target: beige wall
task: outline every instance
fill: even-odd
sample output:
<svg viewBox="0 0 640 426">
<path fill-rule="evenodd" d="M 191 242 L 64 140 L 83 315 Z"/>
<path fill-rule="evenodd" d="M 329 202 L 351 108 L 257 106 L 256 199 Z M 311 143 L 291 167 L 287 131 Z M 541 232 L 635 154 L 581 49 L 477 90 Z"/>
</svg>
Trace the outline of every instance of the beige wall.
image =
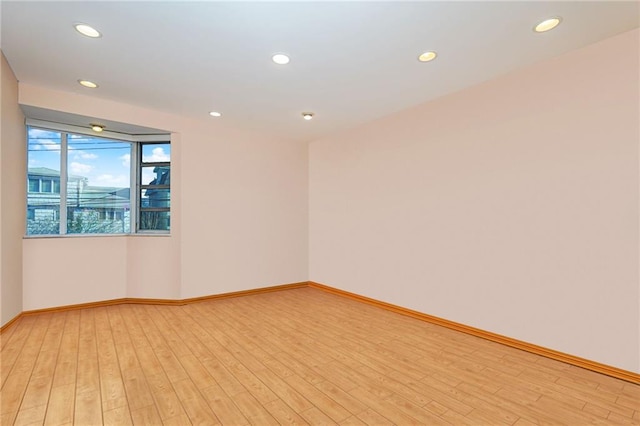
<svg viewBox="0 0 640 426">
<path fill-rule="evenodd" d="M 0 91 L 1 102 L 0 111 L 0 264 L 0 325 L 4 325 L 22 311 L 22 252 L 21 248 L 25 217 L 25 204 L 24 197 L 26 181 L 26 158 L 24 118 L 17 104 L 18 94 L 18 83 L 3 54 L 0 51 L 0 60 L 1 64 L 0 73 L 1 82 Z"/>
<path fill-rule="evenodd" d="M 636 372 L 640 372 L 639 215 L 639 117 L 638 74 L 639 30 L 635 30 L 457 93 L 310 144 L 310 279 L 363 295 Z"/>
<path fill-rule="evenodd" d="M 182 298 L 188 298 L 211 293 L 208 282 L 216 282 L 220 293 L 308 280 L 307 214 L 308 208 L 307 161 L 308 149 L 305 143 L 273 140 L 253 135 L 239 136 L 230 131 L 212 128 L 205 133 L 192 128 L 183 132 L 183 167 L 181 191 L 182 197 Z"/>
<path fill-rule="evenodd" d="M 95 301 L 108 300 L 126 297 L 127 285 L 127 260 L 129 256 L 127 250 L 126 237 L 73 237 L 69 238 L 36 238 L 24 240 L 24 310 L 29 310 L 77 304 Z"/>
<path fill-rule="evenodd" d="M 196 120 L 92 97 L 21 84 L 19 98 L 21 104 L 172 131 L 172 236 L 28 238 L 24 244 L 24 310 L 126 297 L 159 298 L 175 299 L 208 295 L 307 280 L 307 148 L 305 144 L 267 139 L 258 134 L 224 126 L 224 121 L 211 119 L 204 111 L 202 120 Z M 82 259 L 82 273 L 71 273 L 78 259 Z M 89 280 L 84 273 L 88 271 L 94 271 Z"/>
<path fill-rule="evenodd" d="M 24 239 L 24 310 L 29 310 L 116 299 L 127 297 L 169 299 L 180 299 L 180 279 L 179 256 L 173 255 L 177 245 L 173 243 L 172 237 L 112 236 L 94 237 L 86 236 L 74 237 L 30 238 Z"/>
</svg>

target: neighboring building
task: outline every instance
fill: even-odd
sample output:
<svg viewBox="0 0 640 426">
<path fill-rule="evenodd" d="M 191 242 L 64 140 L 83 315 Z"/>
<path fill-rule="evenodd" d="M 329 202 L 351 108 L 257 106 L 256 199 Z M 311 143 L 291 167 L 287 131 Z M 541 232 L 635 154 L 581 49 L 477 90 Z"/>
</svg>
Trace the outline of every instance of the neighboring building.
<svg viewBox="0 0 640 426">
<path fill-rule="evenodd" d="M 130 188 L 89 186 L 87 177 L 69 175 L 67 181 L 67 225 L 69 233 L 127 232 L 129 228 L 130 194 Z M 41 167 L 28 169 L 27 230 L 27 234 L 43 234 L 54 233 L 59 229 L 60 211 L 60 174 L 57 170 Z"/>
<path fill-rule="evenodd" d="M 148 207 L 169 207 L 169 196 L 170 192 L 168 188 L 170 184 L 170 167 L 164 167 L 160 166 L 154 168 L 153 171 L 156 176 L 149 184 L 150 188 L 145 191 L 145 197 L 148 197 Z"/>
<path fill-rule="evenodd" d="M 42 167 L 28 168 L 28 197 L 27 220 L 59 220 L 60 200 L 60 172 L 53 169 Z M 84 190 L 88 183 L 87 178 L 72 175 L 68 177 L 67 190 L 68 194 L 75 193 L 79 193 Z"/>
<path fill-rule="evenodd" d="M 140 229 L 147 230 L 156 230 L 154 229 L 166 230 L 170 229 L 170 166 L 158 166 L 153 169 L 155 177 L 146 187 L 140 205 L 141 210 L 140 219 Z"/>
</svg>

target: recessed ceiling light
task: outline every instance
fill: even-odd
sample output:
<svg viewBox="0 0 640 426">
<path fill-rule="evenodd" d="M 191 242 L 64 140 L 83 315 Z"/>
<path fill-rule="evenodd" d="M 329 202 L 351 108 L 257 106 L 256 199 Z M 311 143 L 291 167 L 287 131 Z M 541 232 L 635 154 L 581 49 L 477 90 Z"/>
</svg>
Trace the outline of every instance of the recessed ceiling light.
<svg viewBox="0 0 640 426">
<path fill-rule="evenodd" d="M 427 62 L 431 61 L 436 58 L 437 54 L 436 52 L 432 51 L 427 51 L 418 56 L 418 60 L 421 62 Z"/>
<path fill-rule="evenodd" d="M 540 33 L 548 31 L 553 29 L 561 23 L 561 18 L 557 17 L 553 17 L 545 20 L 539 23 L 534 27 L 534 31 Z"/>
<path fill-rule="evenodd" d="M 210 113 L 209 111 L 209 115 L 213 117 L 221 117 L 222 114 L 219 112 L 215 111 L 211 111 Z"/>
<path fill-rule="evenodd" d="M 273 62 L 280 65 L 284 65 L 289 63 L 290 59 L 288 55 L 280 53 L 276 54 L 275 53 L 272 57 Z"/>
<path fill-rule="evenodd" d="M 92 27 L 86 24 L 79 23 L 74 25 L 75 29 L 80 33 L 85 36 L 92 38 L 97 38 L 101 37 L 101 33 L 99 31 Z"/>
<path fill-rule="evenodd" d="M 314 115 L 314 113 L 310 112 L 303 112 L 302 115 L 304 119 L 308 121 L 309 120 L 313 119 Z"/>
<path fill-rule="evenodd" d="M 105 126 L 98 124 L 91 124 L 91 129 L 96 132 L 102 132 L 104 130 Z"/>
<path fill-rule="evenodd" d="M 79 81 L 78 79 L 78 83 L 85 87 L 90 88 L 97 88 L 98 86 L 97 84 L 93 82 L 88 80 L 84 80 L 80 79 Z"/>
</svg>

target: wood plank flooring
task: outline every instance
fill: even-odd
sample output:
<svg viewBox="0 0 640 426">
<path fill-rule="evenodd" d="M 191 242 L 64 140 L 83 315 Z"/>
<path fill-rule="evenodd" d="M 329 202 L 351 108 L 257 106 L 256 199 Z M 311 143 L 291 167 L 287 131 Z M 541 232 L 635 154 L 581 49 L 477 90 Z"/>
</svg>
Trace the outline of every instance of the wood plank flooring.
<svg viewBox="0 0 640 426">
<path fill-rule="evenodd" d="M 1 334 L 1 425 L 36 425 L 145 425 L 244 425 L 303 424 L 325 425 L 454 424 L 466 425 L 619 424 L 640 425 L 640 386 L 463 334 L 311 288 L 304 288 L 177 306 L 121 305 L 25 316 Z"/>
</svg>

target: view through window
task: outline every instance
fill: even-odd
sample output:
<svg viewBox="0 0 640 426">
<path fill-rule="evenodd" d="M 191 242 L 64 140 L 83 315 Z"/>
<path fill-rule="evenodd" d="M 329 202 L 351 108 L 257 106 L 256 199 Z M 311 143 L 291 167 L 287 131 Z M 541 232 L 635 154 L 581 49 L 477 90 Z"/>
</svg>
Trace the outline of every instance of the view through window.
<svg viewBox="0 0 640 426">
<path fill-rule="evenodd" d="M 38 128 L 28 126 L 27 227 L 27 235 L 86 234 L 118 234 L 134 232 L 169 232 L 170 226 L 170 144 L 166 142 L 131 142 Z"/>
</svg>

